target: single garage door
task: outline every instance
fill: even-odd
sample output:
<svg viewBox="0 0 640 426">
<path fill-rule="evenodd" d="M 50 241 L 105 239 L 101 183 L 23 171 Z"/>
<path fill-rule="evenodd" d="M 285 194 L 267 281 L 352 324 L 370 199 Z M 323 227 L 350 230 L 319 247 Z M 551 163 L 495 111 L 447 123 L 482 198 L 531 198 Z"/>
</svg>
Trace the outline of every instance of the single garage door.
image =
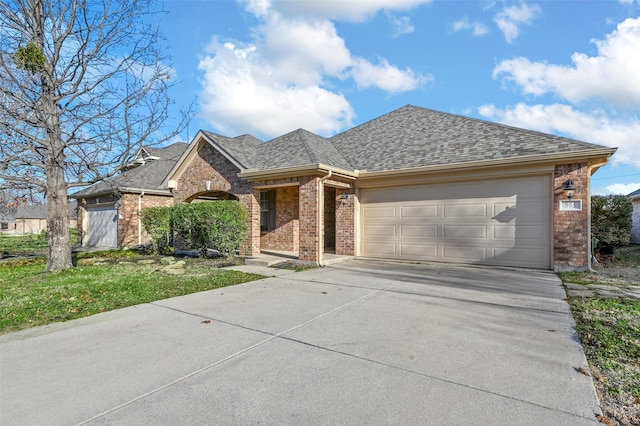
<svg viewBox="0 0 640 426">
<path fill-rule="evenodd" d="M 551 221 L 550 198 L 550 176 L 532 176 L 528 177 L 387 188 L 362 189 L 360 194 L 361 206 L 361 225 L 360 256 L 367 257 L 526 267 L 550 269 L 550 233 Z"/>
<path fill-rule="evenodd" d="M 87 229 L 88 233 L 86 246 L 110 247 L 114 248 L 117 247 L 117 211 L 113 205 L 108 207 L 94 208 L 87 210 L 88 216 L 88 224 Z"/>
</svg>

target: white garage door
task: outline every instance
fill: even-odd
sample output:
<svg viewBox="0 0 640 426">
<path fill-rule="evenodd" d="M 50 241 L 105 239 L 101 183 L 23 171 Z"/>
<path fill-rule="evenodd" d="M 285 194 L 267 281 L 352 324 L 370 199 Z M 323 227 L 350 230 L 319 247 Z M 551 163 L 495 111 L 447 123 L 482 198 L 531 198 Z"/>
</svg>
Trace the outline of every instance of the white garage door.
<svg viewBox="0 0 640 426">
<path fill-rule="evenodd" d="M 550 176 L 533 176 L 532 177 L 488 180 L 470 182 L 398 187 L 377 189 L 363 189 L 360 194 L 361 206 L 361 226 L 360 255 L 364 257 L 375 257 L 460 263 L 528 267 L 548 269 L 550 265 Z"/>
<path fill-rule="evenodd" d="M 86 245 L 88 246 L 109 247 L 115 248 L 118 244 L 117 235 L 117 210 L 112 206 L 109 207 L 95 208 L 87 210 L 88 216 L 88 224 L 87 229 L 88 233 Z"/>
</svg>

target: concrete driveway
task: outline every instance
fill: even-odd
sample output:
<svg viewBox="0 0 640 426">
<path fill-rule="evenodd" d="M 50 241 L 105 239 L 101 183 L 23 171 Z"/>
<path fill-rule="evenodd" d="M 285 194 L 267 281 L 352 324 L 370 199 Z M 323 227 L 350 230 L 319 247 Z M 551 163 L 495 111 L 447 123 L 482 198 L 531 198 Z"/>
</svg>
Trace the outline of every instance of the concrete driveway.
<svg viewBox="0 0 640 426">
<path fill-rule="evenodd" d="M 138 306 L 61 324 L 0 336 L 0 423 L 4 425 L 137 424 L 289 424 L 592 425 L 599 410 L 591 379 L 575 370 L 587 366 L 559 279 L 548 272 L 480 267 L 373 262 L 359 260 Z"/>
</svg>

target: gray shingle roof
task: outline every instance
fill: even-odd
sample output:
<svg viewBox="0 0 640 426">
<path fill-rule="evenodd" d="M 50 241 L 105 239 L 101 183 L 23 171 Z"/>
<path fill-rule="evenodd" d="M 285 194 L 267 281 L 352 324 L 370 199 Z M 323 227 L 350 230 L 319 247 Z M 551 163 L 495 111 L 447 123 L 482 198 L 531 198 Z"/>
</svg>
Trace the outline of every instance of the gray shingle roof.
<svg viewBox="0 0 640 426">
<path fill-rule="evenodd" d="M 225 151 L 225 154 L 233 159 L 244 168 L 251 168 L 255 160 L 258 147 L 264 143 L 251 135 L 244 135 L 232 138 L 227 137 L 211 132 L 203 131 L 203 133 Z"/>
<path fill-rule="evenodd" d="M 449 164 L 474 161 L 514 158 L 524 156 L 561 153 L 603 148 L 602 146 L 537 132 L 408 105 L 361 125 L 334 136 L 328 139 L 355 169 L 373 171 L 379 171 Z"/>
<path fill-rule="evenodd" d="M 187 144 L 178 142 L 164 148 L 158 148 L 152 149 L 153 155 L 160 159 L 148 161 L 144 164 L 129 170 L 123 172 L 111 178 L 88 187 L 71 195 L 71 197 L 77 198 L 116 192 L 120 188 L 133 188 L 141 190 L 160 190 L 162 182 L 182 155 L 188 146 Z"/>
<path fill-rule="evenodd" d="M 344 158 L 336 148 L 327 139 L 303 129 L 299 129 L 279 137 L 259 146 L 257 152 L 257 156 L 254 163 L 254 168 L 265 170 L 316 164 L 324 164 L 349 170 L 354 169 Z"/>
<path fill-rule="evenodd" d="M 628 193 L 628 197 L 640 197 L 640 188 L 635 191 L 634 191 L 629 194 Z"/>
</svg>

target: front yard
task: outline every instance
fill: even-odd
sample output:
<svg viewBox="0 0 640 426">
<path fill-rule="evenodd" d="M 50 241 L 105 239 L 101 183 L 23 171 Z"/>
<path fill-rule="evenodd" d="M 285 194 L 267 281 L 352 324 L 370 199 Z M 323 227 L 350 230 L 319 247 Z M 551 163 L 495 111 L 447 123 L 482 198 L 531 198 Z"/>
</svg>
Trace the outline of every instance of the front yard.
<svg viewBox="0 0 640 426">
<path fill-rule="evenodd" d="M 227 286 L 264 278 L 259 275 L 221 269 L 210 260 L 186 259 L 186 265 L 179 264 L 174 267 L 157 263 L 152 258 L 134 259 L 136 254 L 117 251 L 110 254 L 102 254 L 98 257 L 80 259 L 77 267 L 57 273 L 44 273 L 46 259 L 38 258 L 0 262 L 0 292 L 2 296 L 0 307 L 0 334 L 55 322 L 70 320 L 124 307 Z"/>
<path fill-rule="evenodd" d="M 588 362 L 604 415 L 600 422 L 610 425 L 640 425 L 640 245 L 633 245 L 619 249 L 616 258 L 602 258 L 597 273 L 563 273 L 561 277 L 567 290 L 568 300 L 576 322 L 577 328 Z"/>
</svg>

